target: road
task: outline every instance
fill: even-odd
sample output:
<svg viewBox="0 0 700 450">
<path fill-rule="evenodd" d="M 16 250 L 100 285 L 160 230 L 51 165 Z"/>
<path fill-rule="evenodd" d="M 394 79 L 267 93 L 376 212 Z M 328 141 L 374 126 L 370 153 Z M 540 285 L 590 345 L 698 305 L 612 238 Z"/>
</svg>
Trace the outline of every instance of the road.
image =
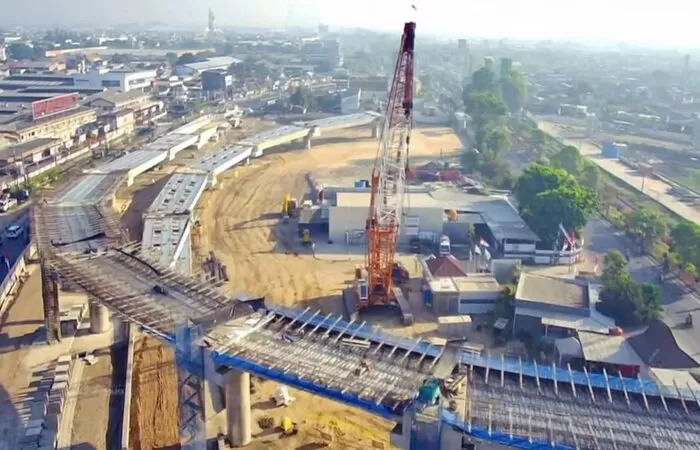
<svg viewBox="0 0 700 450">
<path fill-rule="evenodd" d="M 2 233 L 2 241 L 0 248 L 1 254 L 8 259 L 11 268 L 27 246 L 26 235 L 16 239 L 10 239 L 5 236 L 4 230 L 9 226 L 13 224 L 17 224 L 23 226 L 27 231 L 29 224 L 29 208 L 26 206 L 21 209 L 11 213 L 0 215 L 0 233 Z M 8 267 L 4 264 L 0 264 L 0 282 L 5 279 L 8 273 Z"/>
<path fill-rule="evenodd" d="M 642 177 L 639 172 L 624 165 L 615 159 L 602 158 L 600 148 L 594 145 L 587 140 L 581 139 L 580 133 L 567 131 L 556 124 L 549 122 L 538 122 L 539 128 L 545 132 L 562 140 L 565 144 L 574 146 L 579 148 L 582 155 L 586 156 L 603 170 L 637 190 L 642 192 L 650 198 L 666 207 L 681 217 L 700 225 L 700 211 L 682 202 L 675 196 L 668 194 L 668 190 L 674 186 L 659 179 L 654 178 Z"/>
<path fill-rule="evenodd" d="M 661 294 L 664 310 L 661 319 L 671 328 L 680 348 L 692 357 L 700 360 L 700 332 L 696 329 L 681 326 L 688 312 L 700 310 L 700 297 L 691 293 L 679 280 L 673 279 L 665 282 L 661 287 Z M 609 223 L 599 218 L 593 218 L 584 230 L 585 246 L 585 256 L 588 261 L 593 261 L 597 255 L 602 264 L 604 254 L 613 249 L 618 249 L 624 252 L 626 248 L 631 247 L 629 240 Z M 657 283 L 659 272 L 658 264 L 647 256 L 631 254 L 627 268 L 629 272 L 636 281 L 646 283 Z"/>
</svg>

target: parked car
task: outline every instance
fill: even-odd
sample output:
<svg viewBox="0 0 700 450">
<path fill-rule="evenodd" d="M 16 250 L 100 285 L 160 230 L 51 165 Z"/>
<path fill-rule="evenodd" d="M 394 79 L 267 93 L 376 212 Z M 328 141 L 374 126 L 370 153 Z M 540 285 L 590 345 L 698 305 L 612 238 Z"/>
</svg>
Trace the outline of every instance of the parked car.
<svg viewBox="0 0 700 450">
<path fill-rule="evenodd" d="M 21 237 L 24 232 L 24 227 L 17 225 L 13 225 L 9 227 L 8 227 L 6 231 L 6 234 L 7 238 L 11 239 L 15 239 Z"/>
</svg>

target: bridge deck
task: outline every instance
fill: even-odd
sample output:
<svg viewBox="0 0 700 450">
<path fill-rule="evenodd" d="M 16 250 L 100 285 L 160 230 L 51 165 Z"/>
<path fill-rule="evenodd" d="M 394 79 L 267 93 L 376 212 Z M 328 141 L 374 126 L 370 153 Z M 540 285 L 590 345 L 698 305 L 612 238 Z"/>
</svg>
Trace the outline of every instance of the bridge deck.
<svg viewBox="0 0 700 450">
<path fill-rule="evenodd" d="M 126 319 L 136 323 L 154 333 L 171 340 L 176 327 L 189 320 L 209 314 L 219 309 L 227 303 L 227 299 L 219 294 L 212 286 L 203 285 L 193 279 L 183 276 L 150 261 L 137 252 L 110 250 L 110 251 L 92 255 L 58 255 L 52 263 L 61 276 L 79 286 L 89 295 L 102 302 L 112 310 Z M 166 294 L 156 294 L 153 289 L 157 285 L 166 288 Z"/>
<path fill-rule="evenodd" d="M 357 338 L 354 333 L 332 325 L 340 319 L 326 315 L 325 327 L 320 323 L 312 324 L 310 319 L 298 320 L 263 310 L 250 316 L 233 320 L 210 331 L 205 338 L 207 345 L 212 347 L 215 362 L 248 370 L 259 375 L 287 383 L 292 386 L 323 395 L 389 417 L 401 414 L 405 406 L 414 399 L 419 389 L 429 376 L 437 360 L 426 353 L 408 351 L 380 340 L 372 342 Z M 314 316 L 324 317 L 317 312 Z"/>
</svg>

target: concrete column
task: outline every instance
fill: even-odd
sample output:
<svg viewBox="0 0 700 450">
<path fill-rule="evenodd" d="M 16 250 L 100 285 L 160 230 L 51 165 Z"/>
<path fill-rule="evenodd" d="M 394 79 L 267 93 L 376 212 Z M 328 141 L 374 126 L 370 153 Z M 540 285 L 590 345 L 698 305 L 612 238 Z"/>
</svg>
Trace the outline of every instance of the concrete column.
<svg viewBox="0 0 700 450">
<path fill-rule="evenodd" d="M 402 431 L 403 443 L 402 450 L 411 450 L 412 431 L 413 425 L 415 419 L 414 406 L 412 405 L 405 409 L 402 420 Z"/>
<path fill-rule="evenodd" d="M 108 332 L 111 328 L 111 322 L 110 313 L 107 307 L 95 301 L 90 301 L 89 305 L 90 309 L 90 329 L 92 333 L 97 334 Z"/>
<path fill-rule="evenodd" d="M 380 137 L 380 129 L 378 125 L 373 125 L 372 128 L 371 132 L 372 134 L 372 138 L 377 139 Z"/>
<path fill-rule="evenodd" d="M 250 377 L 249 373 L 236 370 L 232 370 L 227 374 L 226 383 L 227 430 L 232 446 L 237 447 L 241 447 L 247 445 L 251 442 L 251 414 L 250 391 Z"/>
<path fill-rule="evenodd" d="M 311 149 L 312 145 L 312 138 L 309 136 L 304 139 L 304 143 L 306 150 Z"/>
</svg>

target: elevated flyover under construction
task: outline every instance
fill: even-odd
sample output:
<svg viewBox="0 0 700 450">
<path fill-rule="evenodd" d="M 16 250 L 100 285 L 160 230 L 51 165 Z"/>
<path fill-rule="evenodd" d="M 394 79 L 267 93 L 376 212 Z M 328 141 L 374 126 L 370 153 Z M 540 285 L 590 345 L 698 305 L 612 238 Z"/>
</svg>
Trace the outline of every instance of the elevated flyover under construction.
<svg viewBox="0 0 700 450">
<path fill-rule="evenodd" d="M 182 374 L 179 384 L 181 416 L 193 419 L 181 422 L 183 440 L 200 449 L 203 441 L 203 384 L 210 381 L 226 388 L 229 413 L 229 434 L 234 442 L 244 446 L 250 439 L 248 374 L 253 374 L 363 409 L 368 412 L 403 422 L 397 443 L 408 449 L 419 392 L 430 378 L 446 379 L 457 365 L 468 374 L 467 396 L 456 414 L 442 410 L 434 419 L 482 438 L 521 448 L 697 448 L 700 444 L 700 394 L 689 388 L 666 389 L 650 381 L 625 378 L 612 374 L 596 375 L 554 366 L 540 366 L 513 359 L 465 356 L 460 349 L 394 336 L 360 322 L 350 322 L 309 309 L 286 308 L 223 293 L 217 287 L 191 276 L 191 261 L 173 264 L 188 257 L 189 233 L 184 232 L 205 183 L 216 173 L 245 162 L 259 143 L 278 145 L 300 139 L 299 128 L 308 133 L 321 133 L 327 127 L 376 125 L 376 117 L 347 116 L 294 125 L 295 129 L 243 141 L 201 159 L 173 175 L 143 218 L 154 222 L 141 243 L 128 243 L 111 205 L 116 187 L 130 176 L 123 169 L 143 168 L 144 157 L 123 163 L 115 173 L 103 168 L 79 177 L 69 186 L 36 201 L 32 210 L 33 233 L 42 259 L 43 289 L 47 329 L 56 328 L 58 288 L 68 283 L 86 292 L 91 300 L 175 347 L 177 368 Z M 178 216 L 178 232 L 156 241 L 156 227 Z M 238 155 L 247 148 L 251 153 L 244 158 Z"/>
</svg>

